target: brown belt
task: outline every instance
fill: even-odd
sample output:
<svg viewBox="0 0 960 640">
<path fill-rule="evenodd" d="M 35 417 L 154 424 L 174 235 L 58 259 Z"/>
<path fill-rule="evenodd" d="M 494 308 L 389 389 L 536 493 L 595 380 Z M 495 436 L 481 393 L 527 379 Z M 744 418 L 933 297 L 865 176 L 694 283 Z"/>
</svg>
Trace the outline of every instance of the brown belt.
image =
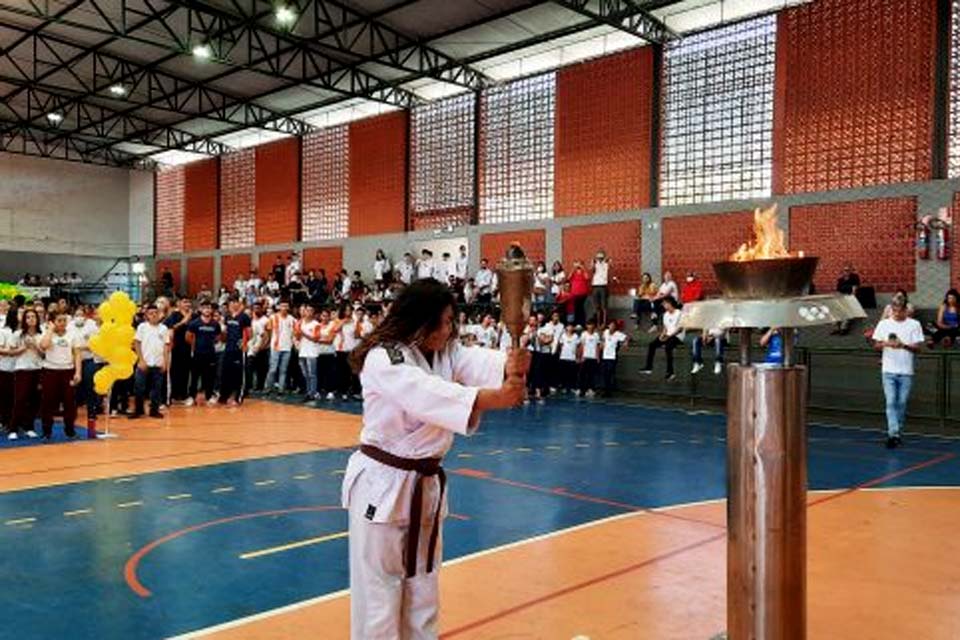
<svg viewBox="0 0 960 640">
<path fill-rule="evenodd" d="M 361 444 L 360 451 L 365 455 L 383 464 L 400 470 L 417 472 L 410 508 L 410 528 L 408 533 L 405 565 L 407 579 L 416 575 L 420 531 L 422 527 L 423 492 L 422 487 L 424 478 L 438 475 L 440 484 L 440 493 L 429 541 L 427 572 L 432 573 L 440 523 L 440 517 L 446 481 L 446 476 L 441 464 L 441 458 L 429 458 L 415 459 L 396 456 L 371 445 Z"/>
</svg>

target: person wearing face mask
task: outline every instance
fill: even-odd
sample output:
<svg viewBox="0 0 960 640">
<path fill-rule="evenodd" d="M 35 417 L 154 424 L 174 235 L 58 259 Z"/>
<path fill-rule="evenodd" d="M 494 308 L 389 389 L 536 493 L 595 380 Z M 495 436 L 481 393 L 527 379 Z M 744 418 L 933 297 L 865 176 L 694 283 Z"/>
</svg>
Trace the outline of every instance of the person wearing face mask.
<svg viewBox="0 0 960 640">
<path fill-rule="evenodd" d="M 352 352 L 351 366 L 360 375 L 364 398 L 360 449 L 349 459 L 342 487 L 342 505 L 349 510 L 349 545 L 352 640 L 370 640 L 374 638 L 438 638 L 439 570 L 442 559 L 442 522 L 447 513 L 446 478 L 441 461 L 452 445 L 455 433 L 467 436 L 476 432 L 484 411 L 517 407 L 524 399 L 524 378 L 531 362 L 527 351 L 518 349 L 504 354 L 496 350 L 464 347 L 458 342 L 454 319 L 455 297 L 448 287 L 431 279 L 416 282 L 402 292 L 381 325 Z"/>
<path fill-rule="evenodd" d="M 681 303 L 685 304 L 702 300 L 704 296 L 703 288 L 703 284 L 695 272 L 691 271 L 687 273 L 681 294 Z"/>
<path fill-rule="evenodd" d="M 95 420 L 102 407 L 102 398 L 95 393 L 93 379 L 95 374 L 103 366 L 103 362 L 94 357 L 88 346 L 90 338 L 97 333 L 99 327 L 96 321 L 86 316 L 82 308 L 78 308 L 74 315 L 69 331 L 76 337 L 81 359 L 81 382 L 78 388 L 77 402 L 86 404 L 88 422 Z"/>
</svg>

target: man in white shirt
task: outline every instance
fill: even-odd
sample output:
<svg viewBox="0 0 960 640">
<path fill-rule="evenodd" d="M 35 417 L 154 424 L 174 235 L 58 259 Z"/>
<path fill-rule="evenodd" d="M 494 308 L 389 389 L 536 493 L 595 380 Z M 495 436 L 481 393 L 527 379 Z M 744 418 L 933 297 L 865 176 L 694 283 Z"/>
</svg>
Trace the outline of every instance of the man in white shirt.
<svg viewBox="0 0 960 640">
<path fill-rule="evenodd" d="M 421 258 L 417 261 L 416 270 L 416 274 L 417 280 L 421 280 L 435 277 L 435 265 L 432 252 L 427 249 L 423 249 Z"/>
<path fill-rule="evenodd" d="M 616 364 L 620 348 L 626 345 L 628 338 L 621 330 L 616 321 L 610 321 L 608 327 L 604 332 L 602 337 L 601 350 L 602 357 L 601 366 L 604 387 L 603 396 L 608 398 L 612 395 L 615 385 Z"/>
<path fill-rule="evenodd" d="M 434 275 L 433 277 L 443 284 L 449 284 L 451 276 L 455 275 L 455 266 L 448 251 L 442 254 L 441 260 L 434 263 Z"/>
<path fill-rule="evenodd" d="M 235 293 L 241 296 L 245 294 L 247 286 L 247 282 L 243 278 L 243 274 L 237 274 L 236 278 L 233 284 L 233 289 Z"/>
<path fill-rule="evenodd" d="M 872 337 L 875 349 L 882 352 L 882 380 L 885 397 L 888 428 L 887 448 L 897 448 L 901 443 L 901 434 L 905 421 L 907 405 L 913 381 L 915 355 L 924 343 L 922 328 L 918 321 L 908 317 L 906 305 L 902 297 L 896 296 L 891 304 L 893 317 L 880 321 L 874 330 Z"/>
<path fill-rule="evenodd" d="M 397 278 L 402 284 L 407 285 L 411 284 L 415 268 L 412 255 L 409 253 L 405 253 L 401 262 L 396 265 Z"/>
<path fill-rule="evenodd" d="M 469 265 L 466 245 L 461 245 L 459 248 L 459 253 L 455 263 L 455 276 L 458 282 L 458 286 L 462 287 L 468 278 L 468 265 Z"/>
<path fill-rule="evenodd" d="M 608 303 L 608 291 L 610 263 L 604 251 L 600 250 L 597 254 L 594 260 L 593 266 L 592 283 L 592 295 L 597 321 L 601 325 L 606 324 L 606 320 Z"/>
<path fill-rule="evenodd" d="M 640 373 L 646 375 L 651 374 L 655 355 L 657 350 L 662 347 L 666 353 L 667 361 L 666 380 L 671 381 L 675 380 L 673 351 L 681 343 L 679 335 L 681 331 L 680 322 L 681 312 L 678 308 L 678 303 L 671 295 L 662 300 L 664 310 L 662 328 L 660 333 L 656 339 L 652 340 L 648 347 L 646 363 Z"/>
<path fill-rule="evenodd" d="M 168 327 L 160 322 L 160 315 L 156 305 L 151 304 L 147 306 L 146 320 L 137 327 L 134 344 L 138 359 L 135 375 L 135 412 L 130 415 L 130 420 L 144 416 L 146 389 L 150 388 L 150 417 L 162 418 L 159 408 L 161 404 L 163 384 L 165 378 L 170 346 Z"/>
<path fill-rule="evenodd" d="M 490 305 L 492 301 L 493 289 L 493 272 L 489 269 L 487 259 L 481 259 L 481 265 L 474 279 L 476 291 L 476 300 L 478 305 Z"/>
<path fill-rule="evenodd" d="M 278 311 L 271 316 L 269 325 L 270 345 L 270 361 L 264 390 L 269 393 L 276 391 L 283 393 L 286 389 L 287 374 L 294 338 L 294 327 L 295 321 L 289 312 L 289 303 L 285 301 L 280 301 Z"/>
<path fill-rule="evenodd" d="M 302 265 L 299 254 L 298 252 L 293 252 L 290 257 L 286 266 L 285 274 L 287 283 L 291 282 L 291 277 L 295 274 L 301 273 L 302 269 Z"/>
</svg>

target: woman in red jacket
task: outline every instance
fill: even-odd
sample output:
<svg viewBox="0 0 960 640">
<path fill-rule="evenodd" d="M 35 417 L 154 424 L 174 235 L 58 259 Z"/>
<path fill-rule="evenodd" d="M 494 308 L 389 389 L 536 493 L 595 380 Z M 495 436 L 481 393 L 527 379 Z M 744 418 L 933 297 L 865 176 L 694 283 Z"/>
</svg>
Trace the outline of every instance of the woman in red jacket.
<svg viewBox="0 0 960 640">
<path fill-rule="evenodd" d="M 591 291 L 591 282 L 589 274 L 585 270 L 581 262 L 578 260 L 574 262 L 574 267 L 569 279 L 570 285 L 570 292 L 574 301 L 574 313 L 575 317 L 574 321 L 576 325 L 585 326 L 586 322 L 585 311 L 585 302 Z"/>
</svg>

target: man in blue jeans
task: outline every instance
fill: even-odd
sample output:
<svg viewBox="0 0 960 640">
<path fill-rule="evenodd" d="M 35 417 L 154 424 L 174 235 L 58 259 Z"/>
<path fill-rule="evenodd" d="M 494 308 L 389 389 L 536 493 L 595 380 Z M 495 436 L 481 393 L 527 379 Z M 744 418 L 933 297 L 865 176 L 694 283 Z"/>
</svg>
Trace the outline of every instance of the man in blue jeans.
<svg viewBox="0 0 960 640">
<path fill-rule="evenodd" d="M 891 303 L 892 317 L 881 321 L 874 330 L 872 338 L 876 349 L 882 352 L 882 378 L 885 397 L 888 428 L 886 447 L 890 449 L 898 447 L 901 443 L 901 431 L 904 425 L 908 400 L 913 380 L 915 355 L 923 345 L 924 339 L 920 322 L 908 317 L 905 299 L 896 295 Z"/>
</svg>

